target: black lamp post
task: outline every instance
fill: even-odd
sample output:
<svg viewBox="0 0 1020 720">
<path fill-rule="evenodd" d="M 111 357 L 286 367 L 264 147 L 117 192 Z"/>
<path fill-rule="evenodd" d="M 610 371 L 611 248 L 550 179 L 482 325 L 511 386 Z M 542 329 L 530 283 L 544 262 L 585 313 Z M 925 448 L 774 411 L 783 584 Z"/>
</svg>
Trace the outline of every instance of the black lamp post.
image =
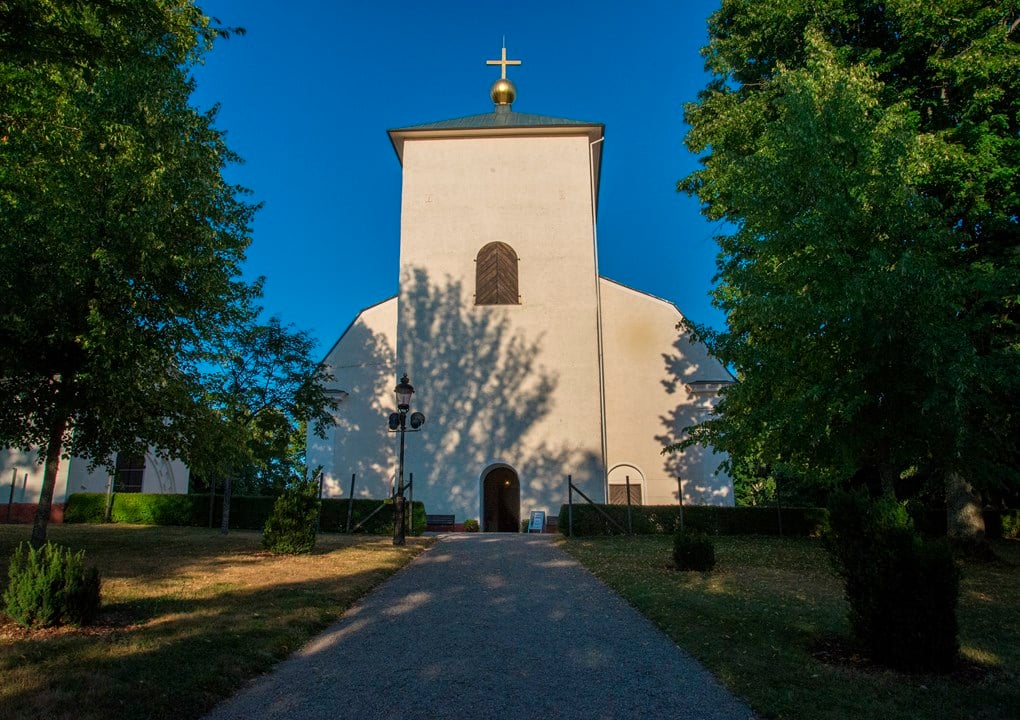
<svg viewBox="0 0 1020 720">
<path fill-rule="evenodd" d="M 414 390 L 405 372 L 395 390 L 398 412 L 390 415 L 388 421 L 388 427 L 391 432 L 399 432 L 400 438 L 398 464 L 398 479 L 394 504 L 394 545 L 405 545 L 405 535 L 404 521 L 405 513 L 404 482 L 404 466 L 405 434 L 408 430 L 407 426 L 410 403 Z M 425 422 L 425 416 L 418 411 L 410 415 L 410 431 L 418 431 Z"/>
</svg>

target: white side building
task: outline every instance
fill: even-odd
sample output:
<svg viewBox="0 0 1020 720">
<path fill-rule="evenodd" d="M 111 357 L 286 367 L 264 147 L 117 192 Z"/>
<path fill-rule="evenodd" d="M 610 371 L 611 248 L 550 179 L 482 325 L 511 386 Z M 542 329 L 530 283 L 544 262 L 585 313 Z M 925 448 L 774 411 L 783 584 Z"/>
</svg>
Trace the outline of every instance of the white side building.
<svg viewBox="0 0 1020 720">
<path fill-rule="evenodd" d="M 0 521 L 6 521 L 8 504 L 12 507 L 11 520 L 30 521 L 34 517 L 42 486 L 43 468 L 37 451 L 25 451 L 9 448 L 0 450 Z M 114 459 L 115 471 L 113 475 L 117 492 L 159 493 L 188 493 L 189 470 L 182 461 L 165 459 L 150 451 L 140 456 L 120 452 Z M 52 501 L 56 510 L 55 517 L 62 517 L 62 508 L 71 494 L 82 492 L 106 492 L 110 474 L 103 466 L 89 471 L 87 459 L 72 457 L 60 460 Z"/>
</svg>

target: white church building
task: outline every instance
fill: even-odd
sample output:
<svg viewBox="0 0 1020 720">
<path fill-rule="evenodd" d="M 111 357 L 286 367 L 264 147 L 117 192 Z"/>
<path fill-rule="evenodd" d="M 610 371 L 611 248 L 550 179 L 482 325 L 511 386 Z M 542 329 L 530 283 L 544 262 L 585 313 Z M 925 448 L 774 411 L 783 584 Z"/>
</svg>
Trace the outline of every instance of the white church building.
<svg viewBox="0 0 1020 720">
<path fill-rule="evenodd" d="M 483 531 L 515 530 L 531 510 L 543 510 L 554 517 L 567 499 L 567 476 L 594 502 L 625 502 L 628 480 L 634 504 L 676 504 L 682 491 L 684 504 L 733 505 L 732 481 L 718 469 L 723 456 L 700 448 L 663 456 L 661 448 L 682 438 L 683 429 L 710 415 L 720 389 L 734 379 L 721 363 L 676 329 L 682 315 L 673 304 L 598 275 L 596 225 L 604 125 L 513 111 L 515 88 L 507 78 L 504 48 L 501 78 L 492 85 L 493 112 L 388 131 L 402 171 L 399 294 L 361 311 L 325 357 L 339 401 L 336 425 L 325 440 L 309 435 L 307 466 L 324 470 L 326 496 L 346 497 L 354 475 L 355 496 L 382 497 L 391 494 L 396 475 L 398 434 L 388 432 L 387 419 L 395 408 L 394 387 L 405 372 L 415 389 L 410 408 L 428 417 L 420 432 L 406 435 L 405 480 L 413 476 L 413 498 L 424 502 L 428 513 L 480 520 Z"/>
</svg>

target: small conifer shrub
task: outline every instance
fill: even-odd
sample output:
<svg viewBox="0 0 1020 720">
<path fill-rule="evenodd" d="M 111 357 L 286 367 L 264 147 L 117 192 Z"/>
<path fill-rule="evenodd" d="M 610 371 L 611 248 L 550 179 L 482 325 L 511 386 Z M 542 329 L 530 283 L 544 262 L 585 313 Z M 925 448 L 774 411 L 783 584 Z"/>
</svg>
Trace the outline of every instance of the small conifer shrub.
<svg viewBox="0 0 1020 720">
<path fill-rule="evenodd" d="M 715 564 L 715 558 L 714 543 L 711 537 L 704 533 L 678 530 L 674 537 L 673 559 L 676 570 L 687 571 L 709 571 L 713 569 Z"/>
<path fill-rule="evenodd" d="M 37 550 L 25 543 L 20 544 L 12 556 L 9 567 L 9 581 L 2 598 L 5 613 L 18 624 L 27 628 L 48 627 L 66 623 L 77 626 L 93 623 L 99 611 L 101 583 L 96 567 L 85 567 L 84 550 L 75 553 L 68 549 L 48 542 Z"/>
<path fill-rule="evenodd" d="M 480 528 L 478 519 L 470 518 L 464 521 L 463 526 L 465 532 L 478 532 Z"/>
<path fill-rule="evenodd" d="M 959 572 L 947 543 L 924 540 L 915 530 L 913 523 L 903 507 L 890 499 L 872 500 L 863 492 L 834 494 L 830 501 L 831 532 L 827 537 L 827 544 L 837 570 L 843 579 L 852 633 L 864 646 L 874 661 L 898 669 L 912 671 L 949 671 L 954 665 L 958 655 L 956 608 L 959 594 Z"/>
<path fill-rule="evenodd" d="M 270 552 L 286 554 L 299 554 L 310 553 L 316 543 L 316 522 L 319 510 L 319 500 L 317 496 L 317 485 L 313 482 L 304 482 L 288 489 L 277 498 L 271 514 L 264 525 L 262 544 Z"/>
</svg>

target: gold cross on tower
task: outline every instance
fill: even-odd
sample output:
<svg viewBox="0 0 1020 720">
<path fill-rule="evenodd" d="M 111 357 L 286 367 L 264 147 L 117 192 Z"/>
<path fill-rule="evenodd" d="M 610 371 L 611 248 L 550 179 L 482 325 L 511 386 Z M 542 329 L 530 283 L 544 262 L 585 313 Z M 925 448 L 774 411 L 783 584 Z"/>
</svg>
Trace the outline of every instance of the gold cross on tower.
<svg viewBox="0 0 1020 720">
<path fill-rule="evenodd" d="M 507 50 L 506 52 L 505 41 L 502 50 L 502 55 L 500 60 L 487 60 L 486 65 L 501 65 L 501 79 L 506 79 L 506 70 L 508 65 L 520 65 L 523 63 L 519 60 L 507 60 Z"/>
</svg>

